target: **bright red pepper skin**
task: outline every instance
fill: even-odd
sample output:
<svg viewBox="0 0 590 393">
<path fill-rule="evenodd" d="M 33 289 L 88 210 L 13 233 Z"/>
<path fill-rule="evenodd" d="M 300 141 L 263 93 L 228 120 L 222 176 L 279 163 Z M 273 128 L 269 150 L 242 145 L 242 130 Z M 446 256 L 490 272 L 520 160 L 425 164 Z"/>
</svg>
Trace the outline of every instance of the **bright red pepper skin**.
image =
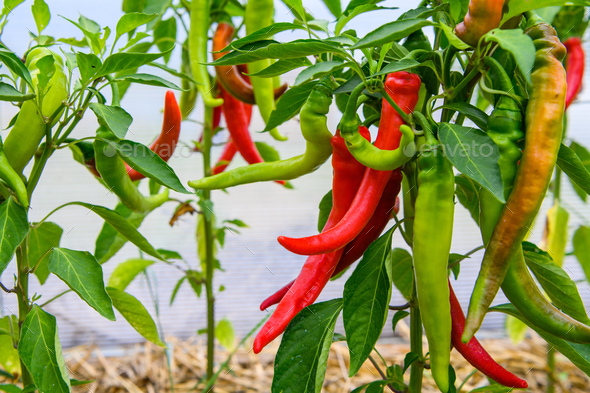
<svg viewBox="0 0 590 393">
<path fill-rule="evenodd" d="M 238 151 L 237 147 L 231 138 L 230 138 L 225 145 L 224 149 L 212 171 L 214 175 L 215 174 L 222 173 L 227 167 L 231 162 L 233 158 Z"/>
<path fill-rule="evenodd" d="M 573 37 L 568 39 L 563 43 L 567 50 L 566 63 L 566 78 L 567 82 L 566 103 L 566 110 L 574 100 L 581 89 L 583 79 L 585 64 L 585 56 L 581 39 L 577 37 Z"/>
<path fill-rule="evenodd" d="M 164 118 L 161 132 L 154 142 L 150 145 L 150 149 L 166 162 L 172 157 L 179 139 L 182 118 L 182 114 L 173 92 L 168 90 L 165 96 Z M 132 181 L 136 181 L 145 178 L 145 176 L 132 168 L 125 164 L 127 172 Z"/>
<path fill-rule="evenodd" d="M 344 252 L 331 276 L 334 277 L 346 269 L 363 256 L 368 247 L 379 237 L 387 225 L 392 216 L 392 212 L 399 210 L 399 199 L 397 196 L 401 187 L 402 175 L 400 170 L 394 171 L 379 203 L 370 221 L 356 238 L 344 248 Z M 280 302 L 283 297 L 287 294 L 295 281 L 294 280 L 283 287 L 264 301 L 260 306 L 261 311 L 271 306 Z"/>
<path fill-rule="evenodd" d="M 494 360 L 481 345 L 474 336 L 467 344 L 463 343 L 461 339 L 465 325 L 465 318 L 460 304 L 454 292 L 450 282 L 449 283 L 452 324 L 451 342 L 453 346 L 470 364 L 491 379 L 504 386 L 523 389 L 528 387 L 528 383 L 505 369 Z"/>
<path fill-rule="evenodd" d="M 335 251 L 344 247 L 356 237 L 372 217 L 391 175 L 391 171 L 380 171 L 367 168 L 362 182 L 356 197 L 347 213 L 335 227 L 318 235 L 301 238 L 292 238 L 281 236 L 277 239 L 281 245 L 291 252 L 302 255 L 316 255 Z M 409 113 L 413 110 L 417 102 L 421 83 L 420 79 L 417 75 L 403 71 L 390 74 L 386 77 L 385 90 L 404 112 Z M 383 150 L 393 150 L 399 147 L 401 137 L 400 126 L 404 124 L 402 117 L 383 99 L 380 127 L 375 146 Z"/>
</svg>

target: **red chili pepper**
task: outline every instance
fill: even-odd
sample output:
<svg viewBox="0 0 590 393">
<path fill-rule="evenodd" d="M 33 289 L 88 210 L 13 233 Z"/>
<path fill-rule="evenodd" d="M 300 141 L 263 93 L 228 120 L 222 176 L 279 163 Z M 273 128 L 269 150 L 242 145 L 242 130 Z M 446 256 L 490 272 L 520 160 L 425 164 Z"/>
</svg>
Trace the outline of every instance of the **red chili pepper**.
<svg viewBox="0 0 590 393">
<path fill-rule="evenodd" d="M 335 251 L 344 247 L 356 237 L 369 221 L 375 211 L 384 189 L 391 176 L 391 171 L 380 171 L 367 168 L 358 193 L 349 210 L 339 223 L 330 230 L 314 236 L 300 238 L 278 237 L 278 242 L 291 252 L 303 255 L 316 255 Z M 414 108 L 417 102 L 421 83 L 417 75 L 403 71 L 390 74 L 386 78 L 385 89 L 397 105 L 401 107 L 406 113 L 410 113 Z M 402 117 L 383 99 L 380 127 L 375 146 L 384 150 L 393 150 L 398 148 L 401 137 L 400 126 L 404 124 Z"/>
<path fill-rule="evenodd" d="M 528 383 L 510 372 L 497 363 L 486 351 L 474 336 L 467 344 L 463 343 L 461 339 L 465 325 L 465 317 L 460 304 L 454 292 L 450 282 L 449 281 L 452 327 L 451 340 L 452 344 L 463 357 L 474 367 L 480 371 L 486 376 L 504 386 L 516 388 L 528 388 Z"/>
<path fill-rule="evenodd" d="M 166 162 L 173 154 L 179 139 L 182 116 L 181 112 L 173 92 L 170 90 L 166 92 L 165 99 L 164 115 L 162 129 L 160 134 L 150 146 L 150 149 Z M 145 176 L 132 168 L 125 164 L 128 175 L 134 181 L 143 179 Z"/>
<path fill-rule="evenodd" d="M 581 89 L 583 79 L 585 64 L 585 56 L 581 39 L 577 37 L 573 37 L 566 40 L 563 45 L 567 48 L 566 67 L 566 78 L 567 82 L 566 103 L 566 110 L 573 101 Z"/>
<path fill-rule="evenodd" d="M 337 266 L 332 275 L 333 277 L 339 274 L 359 259 L 360 259 L 370 244 L 380 236 L 392 216 L 392 212 L 399 212 L 399 199 L 397 196 L 400 190 L 402 177 L 401 171 L 397 170 L 393 173 L 381 199 L 370 221 L 356 238 L 344 248 L 344 252 Z M 260 305 L 260 309 L 264 310 L 269 307 L 280 302 L 293 285 L 296 280 L 293 280 L 268 298 Z"/>
</svg>

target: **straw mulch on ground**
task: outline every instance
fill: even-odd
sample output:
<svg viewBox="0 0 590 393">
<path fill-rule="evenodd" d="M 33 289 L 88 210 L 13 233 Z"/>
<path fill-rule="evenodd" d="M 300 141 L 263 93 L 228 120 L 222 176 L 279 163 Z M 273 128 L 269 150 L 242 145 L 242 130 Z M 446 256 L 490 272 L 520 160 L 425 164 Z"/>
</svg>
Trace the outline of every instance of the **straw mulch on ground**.
<svg viewBox="0 0 590 393">
<path fill-rule="evenodd" d="M 130 392 L 171 393 L 169 374 L 164 349 L 148 343 L 114 351 L 102 350 L 94 346 L 84 346 L 68 349 L 65 354 L 67 366 L 71 377 L 80 380 L 95 380 L 90 384 L 74 387 L 73 392 L 110 393 Z M 273 373 L 273 362 L 278 343 L 257 355 L 247 348 L 239 349 L 230 362 L 229 369 L 221 372 L 215 387 L 216 393 L 257 392 L 270 392 Z M 539 337 L 533 337 L 516 346 L 507 339 L 481 340 L 483 344 L 498 362 L 516 374 L 526 379 L 530 387 L 528 392 L 545 392 L 546 377 L 545 369 L 547 346 Z M 202 391 L 204 383 L 195 389 L 195 385 L 206 369 L 206 350 L 203 341 L 179 341 L 171 337 L 167 341 L 172 349 L 173 357 L 171 367 L 175 393 Z M 378 372 L 369 361 L 365 364 L 357 376 L 348 379 L 348 353 L 345 343 L 334 343 L 331 349 L 324 387 L 325 392 L 348 392 L 361 385 L 379 378 Z M 556 392 L 589 392 L 590 379 L 558 353 L 557 358 L 557 381 Z M 404 356 L 409 350 L 409 344 L 382 343 L 378 345 L 378 350 L 390 365 L 394 363 L 402 364 Z M 463 381 L 474 369 L 454 350 L 451 361 L 456 370 L 458 381 Z M 467 392 L 477 387 L 487 385 L 487 379 L 477 372 L 463 388 L 461 392 Z M 423 392 L 437 392 L 427 370 Z M 398 324 L 398 332 L 404 336 L 408 335 L 407 327 Z M 225 361 L 227 353 L 220 351 L 217 355 L 220 364 Z M 104 353 L 117 353 L 110 357 Z M 381 360 L 376 360 L 383 370 Z"/>
</svg>

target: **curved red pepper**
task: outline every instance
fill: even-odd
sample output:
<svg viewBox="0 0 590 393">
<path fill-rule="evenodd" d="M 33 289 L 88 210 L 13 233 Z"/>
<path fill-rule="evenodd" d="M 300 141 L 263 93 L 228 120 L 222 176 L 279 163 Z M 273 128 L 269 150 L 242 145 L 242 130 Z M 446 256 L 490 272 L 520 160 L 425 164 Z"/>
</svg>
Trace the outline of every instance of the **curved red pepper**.
<svg viewBox="0 0 590 393">
<path fill-rule="evenodd" d="M 167 90 L 165 97 L 165 103 L 162 130 L 160 134 L 150 146 L 150 149 L 166 162 L 173 154 L 179 139 L 182 116 L 181 111 L 176 100 L 173 91 Z M 125 163 L 128 176 L 134 181 L 145 178 L 145 176 L 132 168 Z"/>
<path fill-rule="evenodd" d="M 347 213 L 338 224 L 331 229 L 314 236 L 299 238 L 292 238 L 281 236 L 277 239 L 281 245 L 293 253 L 304 255 L 316 255 L 335 251 L 344 247 L 356 237 L 369 221 L 375 211 L 384 189 L 391 176 L 391 171 L 380 171 L 367 168 L 362 182 L 356 197 Z M 403 71 L 390 74 L 386 77 L 385 89 L 394 101 L 404 112 L 409 113 L 413 110 L 417 102 L 421 83 L 417 75 Z M 386 150 L 393 150 L 399 147 L 401 136 L 399 128 L 404 122 L 401 116 L 383 99 L 380 127 L 375 144 L 378 148 Z"/>
<path fill-rule="evenodd" d="M 520 388 L 528 388 L 528 383 L 520 378 L 511 373 L 496 362 L 486 351 L 474 336 L 467 344 L 463 343 L 461 339 L 465 325 L 465 318 L 460 304 L 454 292 L 450 282 L 449 281 L 451 311 L 452 319 L 452 327 L 451 340 L 452 344 L 457 350 L 470 364 L 491 379 L 507 387 Z"/>
<path fill-rule="evenodd" d="M 566 78 L 567 82 L 566 103 L 566 109 L 574 100 L 581 89 L 583 79 L 585 64 L 585 56 L 581 39 L 577 37 L 573 37 L 568 39 L 563 43 L 567 50 L 566 65 Z"/>
<path fill-rule="evenodd" d="M 212 174 L 217 174 L 223 172 L 231 162 L 238 150 L 236 145 L 231 138 L 230 138 L 225 145 L 224 149 L 216 164 L 212 170 Z"/>
</svg>

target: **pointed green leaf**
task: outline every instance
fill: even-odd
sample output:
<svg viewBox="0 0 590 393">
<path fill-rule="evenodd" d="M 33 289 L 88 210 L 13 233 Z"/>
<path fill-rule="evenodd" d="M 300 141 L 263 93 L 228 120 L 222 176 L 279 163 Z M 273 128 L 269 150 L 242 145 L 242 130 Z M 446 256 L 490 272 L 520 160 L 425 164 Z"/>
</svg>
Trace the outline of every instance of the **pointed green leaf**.
<svg viewBox="0 0 590 393">
<path fill-rule="evenodd" d="M 116 106 L 109 106 L 98 103 L 92 103 L 88 106 L 95 114 L 99 123 L 100 124 L 106 127 L 110 130 L 119 138 L 124 138 L 129 128 L 133 121 L 133 118 L 123 108 Z"/>
<path fill-rule="evenodd" d="M 275 23 L 263 28 L 256 31 L 244 37 L 231 42 L 232 43 L 219 52 L 226 52 L 231 50 L 240 48 L 247 44 L 268 39 L 281 32 L 292 30 L 306 30 L 305 26 L 297 24 L 285 22 L 281 22 L 279 23 Z"/>
<path fill-rule="evenodd" d="M 164 87 L 175 90 L 183 90 L 182 88 L 171 82 L 158 76 L 144 73 L 134 73 L 136 74 L 125 75 L 114 79 L 117 81 L 124 81 L 151 86 Z"/>
<path fill-rule="evenodd" d="M 22 93 L 9 84 L 0 81 L 0 101 L 17 102 L 23 102 L 34 98 L 36 94 L 30 93 Z"/>
<path fill-rule="evenodd" d="M 113 302 L 113 306 L 116 308 L 132 327 L 146 339 L 159 346 L 165 347 L 165 344 L 161 340 L 155 323 L 146 309 L 135 297 L 125 292 L 115 288 L 107 287 L 107 291 Z"/>
<path fill-rule="evenodd" d="M 422 19 L 405 19 L 388 23 L 381 26 L 369 33 L 350 48 L 353 49 L 360 49 L 362 48 L 379 46 L 386 43 L 394 41 L 398 41 L 406 37 L 413 32 L 418 30 L 426 26 L 431 26 L 435 23 Z"/>
<path fill-rule="evenodd" d="M 324 228 L 330 214 L 332 208 L 333 202 L 332 189 L 321 199 L 319 206 L 318 227 L 318 232 L 322 232 L 323 228 Z"/>
<path fill-rule="evenodd" d="M 48 5 L 42 0 L 34 0 L 32 7 L 31 6 L 33 16 L 37 27 L 38 33 L 41 34 L 41 33 L 49 23 L 50 19 L 50 11 Z"/>
<path fill-rule="evenodd" d="M 89 305 L 107 319 L 114 321 L 115 317 L 112 307 L 112 302 L 106 292 L 103 277 L 103 272 L 101 266 L 91 253 L 55 247 L 51 253 L 49 259 L 49 270 L 57 276 L 63 281 Z"/>
<path fill-rule="evenodd" d="M 318 82 L 313 81 L 302 84 L 289 89 L 283 94 L 277 103 L 276 109 L 272 112 L 264 130 L 264 131 L 268 131 L 282 124 L 296 115 L 300 110 L 308 98 L 313 88 Z"/>
<path fill-rule="evenodd" d="M 487 33 L 484 39 L 489 42 L 497 42 L 500 47 L 513 55 L 518 67 L 523 75 L 524 75 L 528 83 L 531 84 L 531 72 L 533 68 L 536 50 L 532 38 L 526 34 L 520 29 L 514 29 L 504 30 L 497 28 Z"/>
<path fill-rule="evenodd" d="M 338 61 L 327 61 L 323 62 L 319 62 L 307 68 L 300 73 L 297 77 L 295 81 L 295 85 L 298 85 L 311 79 L 315 79 L 336 70 L 344 67 L 345 63 Z"/>
<path fill-rule="evenodd" d="M 177 37 L 177 25 L 176 18 L 173 16 L 167 19 L 162 20 L 157 24 L 154 30 L 154 40 L 160 52 L 166 52 L 174 48 Z M 171 55 L 169 51 L 164 57 L 164 60 L 167 64 Z"/>
<path fill-rule="evenodd" d="M 1 234 L 0 245 L 0 274 L 4 271 L 12 259 L 17 248 L 27 235 L 29 227 L 28 223 L 27 212 L 21 205 L 17 203 L 13 197 L 11 197 L 0 204 L 0 230 Z"/>
<path fill-rule="evenodd" d="M 102 63 L 99 58 L 95 55 L 91 53 L 87 53 L 77 52 L 76 55 L 76 62 L 80 72 L 80 83 L 84 84 L 91 80 L 91 79 L 102 65 Z"/>
<path fill-rule="evenodd" d="M 53 222 L 44 222 L 40 225 L 31 227 L 28 240 L 29 244 L 28 250 L 29 264 L 32 266 L 36 266 L 34 273 L 37 277 L 40 283 L 44 284 L 50 273 L 48 266 L 49 260 L 49 256 L 54 247 L 58 247 L 63 233 L 63 229 Z"/>
<path fill-rule="evenodd" d="M 47 313 L 36 305 L 33 305 L 26 318 L 21 329 L 21 334 L 18 346 L 18 352 L 22 361 L 30 373 L 34 381 L 35 385 L 41 393 L 63 393 L 70 392 L 70 385 L 69 378 L 65 370 L 65 364 L 59 340 L 56 319 L 53 315 Z"/>
<path fill-rule="evenodd" d="M 134 259 L 130 259 L 119 264 L 112 273 L 108 282 L 108 286 L 118 289 L 122 291 L 126 289 L 129 284 L 141 273 L 145 271 L 147 267 L 151 266 L 155 262 L 150 260 L 136 258 Z"/>
<path fill-rule="evenodd" d="M 133 53 L 129 52 L 113 54 L 106 58 L 101 68 L 97 71 L 96 78 L 111 74 L 116 72 L 119 73 L 129 70 L 134 70 L 141 66 L 154 61 L 164 56 L 164 55 L 173 49 L 167 50 L 169 51 L 158 53 Z"/>
<path fill-rule="evenodd" d="M 343 296 L 343 319 L 347 342 L 350 352 L 350 361 L 349 376 L 355 375 L 372 351 L 381 333 L 386 321 L 392 284 L 388 273 L 391 269 L 389 255 L 391 251 L 391 244 L 394 227 L 377 240 L 367 249 L 357 267 L 345 284 Z"/>
<path fill-rule="evenodd" d="M 96 258 L 101 264 L 106 262 L 120 250 L 127 243 L 127 238 L 105 221 L 105 222 L 96 240 L 94 254 Z M 120 202 L 116 207 L 114 211 L 127 220 L 132 227 L 136 229 L 140 226 L 147 214 L 148 213 L 133 212 Z"/>
<path fill-rule="evenodd" d="M 28 85 L 29 87 L 33 88 L 33 83 L 29 72 L 22 60 L 12 52 L 4 48 L 0 48 L 0 62 L 4 64 L 9 69 L 24 80 Z"/>
<path fill-rule="evenodd" d="M 132 13 L 127 13 L 122 16 L 117 23 L 116 28 L 116 39 L 125 34 L 153 20 L 158 14 L 147 14 L 136 12 L 130 12 Z"/>
<path fill-rule="evenodd" d="M 412 256 L 406 249 L 396 248 L 392 250 L 391 256 L 392 270 L 394 272 L 393 277 L 393 282 L 396 287 L 404 297 L 405 299 L 410 300 L 413 281 L 413 271 Z"/>
<path fill-rule="evenodd" d="M 300 57 L 302 58 L 297 58 L 280 60 L 272 64 L 266 68 L 258 72 L 251 74 L 247 74 L 250 76 L 255 76 L 269 78 L 282 75 L 289 71 L 302 67 L 306 66 L 310 66 L 313 64 L 305 57 Z"/>
<path fill-rule="evenodd" d="M 272 387 L 272 392 L 311 393 L 320 393 L 325 375 L 329 350 L 334 334 L 334 326 L 342 308 L 342 299 L 335 299 L 330 301 L 314 304 L 304 309 L 295 316 L 286 329 L 275 359 L 274 372 Z"/>
<path fill-rule="evenodd" d="M 215 336 L 219 342 L 226 350 L 231 351 L 235 348 L 235 335 L 233 327 L 231 323 L 228 319 L 224 318 L 220 320 L 215 328 Z"/>
</svg>

